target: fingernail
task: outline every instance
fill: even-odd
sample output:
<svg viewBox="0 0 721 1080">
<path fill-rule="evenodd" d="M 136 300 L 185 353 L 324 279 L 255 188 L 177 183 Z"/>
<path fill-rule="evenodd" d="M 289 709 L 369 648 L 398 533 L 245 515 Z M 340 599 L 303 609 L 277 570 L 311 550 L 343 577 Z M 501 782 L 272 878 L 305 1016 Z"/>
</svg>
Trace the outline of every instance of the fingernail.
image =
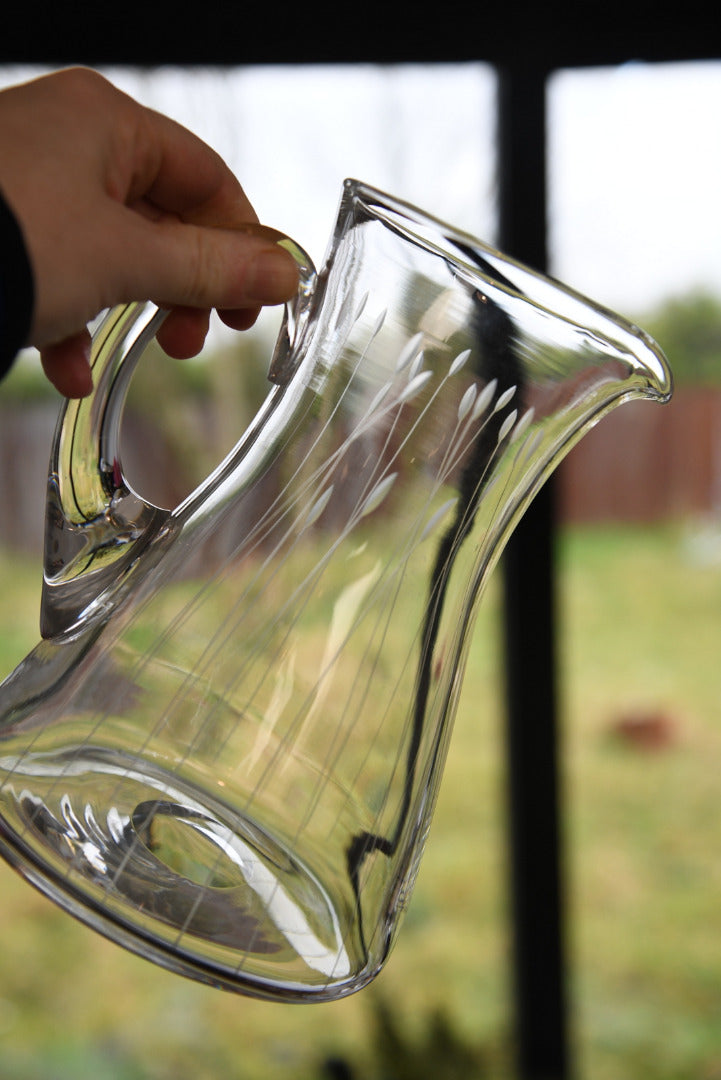
<svg viewBox="0 0 721 1080">
<path fill-rule="evenodd" d="M 275 247 L 264 250 L 254 257 L 249 268 L 247 287 L 248 298 L 257 302 L 267 304 L 280 303 L 290 298 L 297 289 L 298 277 L 298 270 L 295 262 L 291 256 L 280 248 Z"/>
</svg>

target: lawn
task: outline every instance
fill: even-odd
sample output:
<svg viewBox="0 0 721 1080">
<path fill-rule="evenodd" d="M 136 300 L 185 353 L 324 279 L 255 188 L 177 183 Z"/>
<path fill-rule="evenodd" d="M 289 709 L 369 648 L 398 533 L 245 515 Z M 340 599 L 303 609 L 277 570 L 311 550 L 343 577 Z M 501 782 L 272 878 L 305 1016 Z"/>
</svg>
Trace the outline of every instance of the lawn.
<svg viewBox="0 0 721 1080">
<path fill-rule="evenodd" d="M 717 822 L 721 767 L 721 723 L 717 701 L 721 680 L 721 536 L 669 525 L 662 529 L 576 529 L 563 534 L 559 548 L 564 811 L 573 1033 L 579 1080 L 717 1080 L 721 1074 L 721 826 Z M 507 1079 L 511 1014 L 508 995 L 508 937 L 504 846 L 502 720 L 498 689 L 497 604 L 493 582 L 479 617 L 442 791 L 416 891 L 389 965 L 372 987 L 353 998 L 332 1005 L 288 1006 L 256 1002 L 192 984 L 132 956 L 78 925 L 3 866 L 0 935 L 1 1080 L 264 1080 L 315 1080 L 344 1074 L 358 1080 Z M 3 555 L 0 559 L 0 670 L 8 673 L 36 641 L 39 568 L 33 560 Z M 326 1064 L 331 1059 L 353 1061 L 352 1075 Z"/>
</svg>

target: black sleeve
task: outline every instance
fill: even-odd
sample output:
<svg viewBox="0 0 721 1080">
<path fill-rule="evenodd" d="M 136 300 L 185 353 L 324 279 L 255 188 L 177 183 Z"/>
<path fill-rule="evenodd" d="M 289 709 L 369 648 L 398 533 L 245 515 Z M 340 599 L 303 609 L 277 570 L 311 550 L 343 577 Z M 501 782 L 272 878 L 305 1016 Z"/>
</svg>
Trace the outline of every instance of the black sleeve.
<svg viewBox="0 0 721 1080">
<path fill-rule="evenodd" d="M 0 379 L 6 374 L 19 350 L 27 344 L 33 311 L 34 289 L 32 269 L 21 229 L 13 213 L 0 193 Z"/>
</svg>

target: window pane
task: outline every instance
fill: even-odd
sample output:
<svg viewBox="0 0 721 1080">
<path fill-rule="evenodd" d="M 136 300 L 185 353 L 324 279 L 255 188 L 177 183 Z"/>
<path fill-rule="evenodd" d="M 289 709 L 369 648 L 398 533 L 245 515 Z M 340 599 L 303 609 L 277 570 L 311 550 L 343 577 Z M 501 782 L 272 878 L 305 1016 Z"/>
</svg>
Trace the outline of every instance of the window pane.
<svg viewBox="0 0 721 1080">
<path fill-rule="evenodd" d="M 441 1050 L 446 1065 L 466 1074 L 487 1044 L 496 1050 L 507 1030 L 505 876 L 502 866 L 501 793 L 496 644 L 491 614 L 482 614 L 469 666 L 468 692 L 460 710 L 431 838 L 408 917 L 379 986 L 342 1004 L 308 1010 L 238 1000 L 180 980 L 112 947 L 40 899 L 1 864 L 5 934 L 0 940 L 1 1024 L 6 1052 L 40 1070 L 62 1044 L 84 1070 L 102 1053 L 105 1066 L 144 1072 L 160 1063 L 162 1075 L 244 1076 L 245 1080 L 324 1075 L 323 1058 L 331 1055 L 362 1063 L 357 1074 L 383 1071 L 384 1024 L 397 1025 L 401 1041 L 392 1066 L 415 1072 Z M 145 103 L 178 119 L 212 144 L 238 174 L 261 219 L 294 236 L 320 265 L 332 232 L 343 178 L 353 175 L 487 240 L 495 235 L 495 77 L 487 66 L 472 65 L 432 67 L 258 68 L 239 70 L 113 69 L 107 73 L 116 84 Z M 146 464 L 157 465 L 161 455 L 155 440 L 165 418 L 169 445 L 181 443 L 182 458 L 198 458 L 227 435 L 233 445 L 245 422 L 252 357 L 242 351 L 250 335 L 233 335 L 230 355 L 207 359 L 212 415 L 200 415 L 198 450 L 190 446 L 189 403 L 175 401 L 183 386 L 173 361 L 141 364 L 133 383 L 152 378 L 138 423 L 151 423 L 136 440 Z M 30 626 L 28 642 L 15 630 L 0 657 L 3 675 L 36 643 L 37 601 L 27 599 L 40 582 L 40 552 L 27 559 L 27 548 L 40 546 L 49 442 L 57 409 L 56 399 L 42 415 L 47 430 L 31 439 L 38 452 L 27 452 L 28 415 L 37 403 L 0 402 L 0 420 L 18 411 L 17 438 L 8 451 L 15 483 L 10 501 L 0 482 L 0 504 L 13 509 L 0 516 L 0 548 L 9 546 L 5 523 L 23 518 L 24 573 L 18 571 L 16 551 L 0 564 L 0 582 L 13 581 L 6 609 L 0 609 L 0 633 L 21 618 Z M 40 72 L 8 68 L 0 73 L 0 86 Z M 122 1016 L 117 1010 L 117 986 L 124 986 Z M 33 502 L 33 525 L 19 504 Z M 265 394 L 267 358 L 257 381 Z M 70 1002 L 65 993 L 69 971 L 75 992 Z M 187 396 L 201 398 L 194 381 Z M 156 495 L 163 506 L 177 501 Z"/>
<path fill-rule="evenodd" d="M 678 378 L 674 400 L 668 406 L 625 405 L 582 440 L 562 466 L 560 490 L 565 518 L 560 569 L 564 613 L 560 623 L 564 678 L 566 804 L 571 893 L 569 909 L 580 1076 L 617 1078 L 712 1075 L 719 1062 L 718 998 L 721 991 L 721 921 L 719 906 L 718 772 L 721 759 L 717 674 L 721 635 L 721 531 L 719 527 L 721 328 L 721 210 L 719 206 L 721 64 L 707 63 L 561 72 L 549 88 L 551 245 L 553 272 L 655 331 Z M 682 354 L 696 350 L 704 365 L 690 359 L 680 377 Z M 693 310 L 669 301 L 701 296 Z"/>
</svg>

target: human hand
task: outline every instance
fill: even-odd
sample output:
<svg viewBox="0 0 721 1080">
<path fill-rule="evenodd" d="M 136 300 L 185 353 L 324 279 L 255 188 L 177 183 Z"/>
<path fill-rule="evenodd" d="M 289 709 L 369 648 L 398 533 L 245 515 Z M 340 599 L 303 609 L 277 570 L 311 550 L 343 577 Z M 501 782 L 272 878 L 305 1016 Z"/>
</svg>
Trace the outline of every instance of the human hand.
<svg viewBox="0 0 721 1080">
<path fill-rule="evenodd" d="M 34 274 L 35 300 L 29 343 L 39 348 L 46 376 L 65 397 L 83 397 L 92 390 L 87 323 L 105 308 L 124 302 L 150 299 L 171 311 L 158 333 L 159 344 L 174 358 L 189 357 L 201 350 L 207 331 L 211 308 L 217 308 L 224 323 L 239 330 L 252 326 L 262 305 L 283 303 L 297 288 L 297 269 L 291 256 L 269 240 L 242 230 L 258 218 L 235 177 L 217 154 L 183 127 L 134 101 L 93 71 L 71 68 L 0 93 L 0 186 L 21 225 Z"/>
</svg>

